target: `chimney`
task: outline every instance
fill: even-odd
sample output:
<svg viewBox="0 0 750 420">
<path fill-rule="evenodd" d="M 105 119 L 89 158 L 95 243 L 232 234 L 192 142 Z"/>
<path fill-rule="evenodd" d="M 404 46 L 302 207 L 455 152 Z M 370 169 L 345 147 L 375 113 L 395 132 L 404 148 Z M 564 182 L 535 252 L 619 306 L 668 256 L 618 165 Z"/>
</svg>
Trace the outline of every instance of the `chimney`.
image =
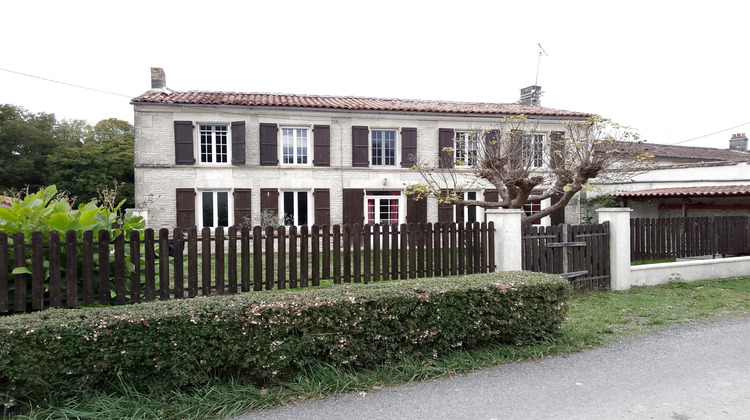
<svg viewBox="0 0 750 420">
<path fill-rule="evenodd" d="M 732 150 L 744 152 L 748 152 L 748 139 L 745 133 L 739 133 L 737 134 L 732 134 L 730 141 L 729 149 Z"/>
<path fill-rule="evenodd" d="M 151 67 L 151 89 L 166 89 L 166 78 L 164 70 L 161 68 L 157 68 Z"/>
<path fill-rule="evenodd" d="M 521 89 L 520 99 L 518 103 L 522 105 L 537 106 L 541 106 L 541 98 L 542 92 L 540 86 L 533 85 L 525 88 Z"/>
</svg>

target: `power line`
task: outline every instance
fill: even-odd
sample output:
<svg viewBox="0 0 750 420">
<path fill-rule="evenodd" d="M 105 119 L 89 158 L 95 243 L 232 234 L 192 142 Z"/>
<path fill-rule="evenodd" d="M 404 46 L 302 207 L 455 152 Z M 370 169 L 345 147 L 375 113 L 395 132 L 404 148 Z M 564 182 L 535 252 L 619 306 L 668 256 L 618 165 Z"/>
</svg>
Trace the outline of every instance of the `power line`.
<svg viewBox="0 0 750 420">
<path fill-rule="evenodd" d="M 24 73 L 7 69 L 0 68 L 0 70 L 7 72 L 16 74 L 28 77 L 69 86 L 82 89 L 108 94 L 116 96 L 125 97 L 131 99 L 135 96 L 131 95 L 126 95 L 88 87 L 78 85 L 60 81 L 42 77 Z"/>
<path fill-rule="evenodd" d="M 746 125 L 750 125 L 750 121 L 745 123 L 741 124 L 731 127 L 712 133 L 703 135 L 693 138 L 685 140 L 679 142 L 671 143 L 672 145 L 676 145 L 700 139 L 714 135 L 722 133 L 726 131 L 741 127 Z"/>
</svg>

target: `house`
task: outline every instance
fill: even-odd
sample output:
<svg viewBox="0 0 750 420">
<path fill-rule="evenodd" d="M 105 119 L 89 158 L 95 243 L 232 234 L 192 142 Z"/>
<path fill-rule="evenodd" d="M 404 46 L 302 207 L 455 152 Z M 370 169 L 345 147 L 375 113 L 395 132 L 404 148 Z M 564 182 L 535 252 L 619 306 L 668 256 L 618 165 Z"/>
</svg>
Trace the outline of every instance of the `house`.
<svg viewBox="0 0 750 420">
<path fill-rule="evenodd" d="M 750 215 L 750 155 L 747 151 L 747 136 L 743 133 L 731 135 L 729 149 L 667 145 L 644 143 L 642 147 L 654 156 L 657 167 L 647 172 L 637 175 L 629 181 L 603 183 L 594 181 L 590 184 L 596 187 L 596 192 L 589 197 L 608 193 L 619 198 L 623 205 L 633 209 L 631 217 L 645 217 L 649 218 L 724 215 Z"/>
<path fill-rule="evenodd" d="M 464 140 L 470 133 L 488 129 L 503 118 L 523 114 L 538 122 L 532 139 L 541 143 L 553 132 L 561 131 L 563 121 L 588 119 L 592 114 L 538 107 L 539 87 L 526 88 L 524 103 L 505 104 L 256 93 L 173 91 L 167 88 L 163 69 L 151 68 L 152 89 L 132 100 L 135 110 L 135 177 L 137 206 L 147 217 L 150 227 L 209 227 L 262 224 L 267 221 L 289 225 L 357 223 L 403 223 L 483 220 L 483 209 L 439 205 L 434 198 L 414 201 L 403 194 L 406 185 L 422 181 L 420 175 L 411 169 L 417 156 L 439 158 L 444 147 L 456 147 L 450 157 L 450 165 L 460 160 L 470 166 L 471 145 Z M 495 200 L 497 192 L 486 188 L 466 192 L 468 198 Z"/>
</svg>

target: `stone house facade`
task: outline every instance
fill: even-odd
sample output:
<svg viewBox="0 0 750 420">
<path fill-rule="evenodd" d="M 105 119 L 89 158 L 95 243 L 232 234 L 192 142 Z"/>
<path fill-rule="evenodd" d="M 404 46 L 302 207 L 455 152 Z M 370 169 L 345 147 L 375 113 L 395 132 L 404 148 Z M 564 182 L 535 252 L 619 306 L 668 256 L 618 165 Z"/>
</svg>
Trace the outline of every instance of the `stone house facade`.
<svg viewBox="0 0 750 420">
<path fill-rule="evenodd" d="M 178 92 L 167 89 L 162 69 L 152 69 L 152 89 L 132 100 L 135 110 L 135 176 L 137 208 L 147 216 L 149 228 L 208 227 L 261 224 L 271 218 L 284 224 L 397 223 L 462 221 L 484 220 L 482 209 L 439 205 L 434 198 L 416 201 L 403 194 L 405 186 L 423 180 L 412 168 L 416 157 L 446 158 L 445 146 L 457 148 L 447 157 L 450 162 L 467 159 L 473 151 L 461 139 L 469 133 L 488 129 L 503 118 L 522 114 L 539 121 L 532 140 L 542 142 L 556 131 L 561 131 L 563 120 L 586 120 L 591 114 L 520 104 L 464 103 L 457 102 L 224 92 Z M 467 192 L 468 198 L 491 199 L 498 193 L 486 187 Z"/>
</svg>

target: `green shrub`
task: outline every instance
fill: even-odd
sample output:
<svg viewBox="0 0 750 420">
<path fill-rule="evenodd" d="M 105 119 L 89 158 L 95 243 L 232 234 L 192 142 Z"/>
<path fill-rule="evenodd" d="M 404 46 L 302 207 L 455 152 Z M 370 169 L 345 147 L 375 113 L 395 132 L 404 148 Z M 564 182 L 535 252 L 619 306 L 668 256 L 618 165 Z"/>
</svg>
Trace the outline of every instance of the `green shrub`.
<svg viewBox="0 0 750 420">
<path fill-rule="evenodd" d="M 159 383 L 169 383 L 177 387 L 205 383 L 210 380 L 243 376 L 261 383 L 291 375 L 313 361 L 340 366 L 365 367 L 399 361 L 403 356 L 431 358 L 457 348 L 474 348 L 493 343 L 523 344 L 554 339 L 560 335 L 570 289 L 566 281 L 556 276 L 536 273 L 510 272 L 457 277 L 386 282 L 368 285 L 349 285 L 289 292 L 269 292 L 147 303 L 123 307 L 57 310 L 0 318 L 0 391 L 9 399 L 43 398 L 52 393 L 62 394 L 84 388 L 106 389 L 119 379 L 145 390 Z"/>
</svg>

